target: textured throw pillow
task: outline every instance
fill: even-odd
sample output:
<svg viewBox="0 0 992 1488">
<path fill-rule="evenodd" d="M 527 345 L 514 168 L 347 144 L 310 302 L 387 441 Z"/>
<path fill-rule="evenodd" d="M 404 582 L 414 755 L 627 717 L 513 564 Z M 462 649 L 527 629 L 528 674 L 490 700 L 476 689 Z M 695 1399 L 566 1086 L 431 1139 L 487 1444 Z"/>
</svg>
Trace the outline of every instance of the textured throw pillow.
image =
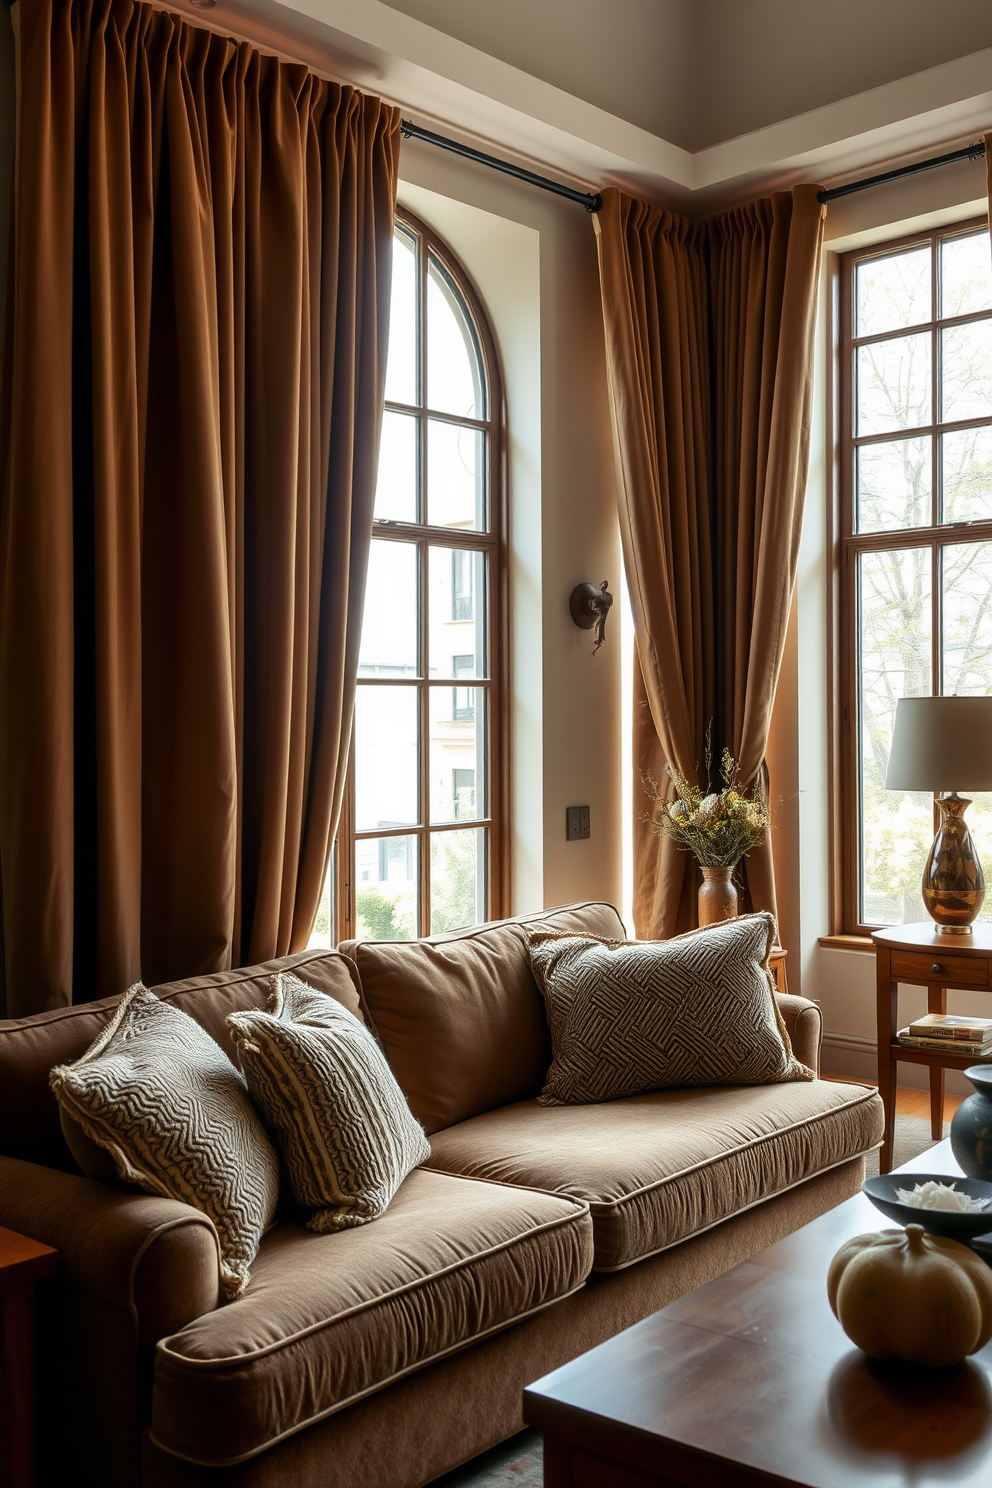
<svg viewBox="0 0 992 1488">
<path fill-rule="evenodd" d="M 186 1203 L 205 1213 L 214 1223 L 219 1238 L 221 1286 L 229 1297 L 243 1292 L 261 1236 L 273 1221 L 278 1198 L 279 1162 L 240 1074 L 218 1045 L 195 1020 L 137 984 L 125 994 L 114 1017 L 77 1062 L 52 1069 L 49 1082 L 62 1109 L 91 1141 L 111 1155 L 119 1177 L 149 1192 Z"/>
<path fill-rule="evenodd" d="M 231 1014 L 228 1019 L 250 1091 L 267 1120 L 281 1150 L 295 1200 L 302 1208 L 313 1210 L 307 1226 L 318 1234 L 362 1224 L 381 1216 L 407 1173 L 430 1156 L 431 1148 L 371 1034 L 354 1015 L 338 1003 L 288 973 L 275 974 L 268 1012 L 252 1010 Z"/>
<path fill-rule="evenodd" d="M 615 941 L 586 936 L 535 932 L 528 938 L 532 968 L 545 999 L 552 1036 L 552 1061 L 540 1102 L 547 1105 L 595 1103 L 662 1087 L 759 1084 L 814 1079 L 814 1073 L 796 1060 L 774 998 L 767 963 L 774 936 L 774 919 L 768 914 L 744 916 L 664 941 Z"/>
</svg>

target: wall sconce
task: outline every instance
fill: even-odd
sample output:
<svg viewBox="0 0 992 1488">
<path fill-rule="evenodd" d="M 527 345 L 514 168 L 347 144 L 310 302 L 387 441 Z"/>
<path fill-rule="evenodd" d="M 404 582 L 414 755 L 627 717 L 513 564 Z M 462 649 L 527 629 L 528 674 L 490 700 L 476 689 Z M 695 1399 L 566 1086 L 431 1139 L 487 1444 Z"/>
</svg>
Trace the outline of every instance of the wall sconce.
<svg viewBox="0 0 992 1488">
<path fill-rule="evenodd" d="M 605 641 L 606 620 L 615 598 L 608 590 L 608 581 L 604 580 L 598 588 L 590 582 L 581 583 L 574 588 L 569 598 L 569 610 L 574 623 L 580 628 L 588 630 L 595 628 L 596 634 L 592 655 L 596 654 Z"/>
</svg>

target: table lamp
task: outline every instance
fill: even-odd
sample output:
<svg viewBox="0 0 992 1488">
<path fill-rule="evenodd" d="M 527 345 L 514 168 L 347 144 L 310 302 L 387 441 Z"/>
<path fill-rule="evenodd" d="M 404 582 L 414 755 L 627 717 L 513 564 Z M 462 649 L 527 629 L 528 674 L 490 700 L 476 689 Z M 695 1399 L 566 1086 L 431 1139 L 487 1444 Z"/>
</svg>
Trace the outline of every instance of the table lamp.
<svg viewBox="0 0 992 1488">
<path fill-rule="evenodd" d="M 899 698 L 885 782 L 886 789 L 935 792 L 941 820 L 923 872 L 922 895 L 927 912 L 936 923 L 938 933 L 968 935 L 986 897 L 983 871 L 963 814 L 972 801 L 958 793 L 957 786 L 973 790 L 992 790 L 992 696 L 946 697 Z"/>
</svg>

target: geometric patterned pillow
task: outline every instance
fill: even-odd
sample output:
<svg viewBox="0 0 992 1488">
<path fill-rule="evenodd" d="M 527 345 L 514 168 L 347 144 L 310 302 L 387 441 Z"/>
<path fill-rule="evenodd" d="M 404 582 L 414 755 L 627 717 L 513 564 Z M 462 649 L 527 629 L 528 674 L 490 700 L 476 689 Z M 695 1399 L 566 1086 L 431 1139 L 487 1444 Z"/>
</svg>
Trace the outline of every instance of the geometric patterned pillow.
<svg viewBox="0 0 992 1488">
<path fill-rule="evenodd" d="M 274 974 L 268 1011 L 250 1010 L 229 1015 L 228 1019 L 249 1088 L 280 1149 L 296 1203 L 312 1212 L 307 1227 L 319 1234 L 363 1224 L 380 1217 L 409 1171 L 429 1158 L 432 1150 L 375 1040 L 359 1020 L 341 1004 L 288 973 Z"/>
<path fill-rule="evenodd" d="M 221 1048 L 193 1018 L 155 996 L 139 983 L 127 990 L 112 1020 L 77 1062 L 51 1069 L 50 1085 L 63 1111 L 96 1144 L 110 1154 L 120 1178 L 154 1194 L 184 1202 L 206 1214 L 214 1223 L 219 1240 L 221 1286 L 229 1297 L 243 1292 L 262 1235 L 273 1222 L 278 1198 L 279 1168 L 277 1155 L 248 1094 L 244 1080 Z"/>
<path fill-rule="evenodd" d="M 546 1105 L 595 1103 L 664 1087 L 716 1085 L 749 1085 L 815 1079 L 814 1073 L 796 1060 L 773 993 L 767 957 L 774 942 L 775 924 L 771 914 L 751 914 L 662 941 L 616 941 L 587 936 L 533 932 L 529 938 L 531 966 L 544 998 L 552 1036 L 552 1060 L 540 1102 Z"/>
</svg>

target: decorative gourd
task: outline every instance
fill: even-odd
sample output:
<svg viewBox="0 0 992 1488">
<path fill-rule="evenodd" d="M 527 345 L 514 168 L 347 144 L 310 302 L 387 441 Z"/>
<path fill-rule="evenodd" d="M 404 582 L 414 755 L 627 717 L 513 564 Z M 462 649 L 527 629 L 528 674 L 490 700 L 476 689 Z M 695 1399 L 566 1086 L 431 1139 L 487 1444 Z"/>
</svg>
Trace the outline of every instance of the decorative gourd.
<svg viewBox="0 0 992 1488">
<path fill-rule="evenodd" d="M 936 1367 L 954 1365 L 983 1347 L 992 1337 L 992 1273 L 981 1258 L 963 1244 L 947 1238 L 926 1235 L 921 1225 L 909 1224 L 904 1231 L 892 1229 L 860 1236 L 845 1243 L 832 1260 L 827 1279 L 829 1303 L 849 1338 L 873 1358 L 896 1358 Z"/>
</svg>

